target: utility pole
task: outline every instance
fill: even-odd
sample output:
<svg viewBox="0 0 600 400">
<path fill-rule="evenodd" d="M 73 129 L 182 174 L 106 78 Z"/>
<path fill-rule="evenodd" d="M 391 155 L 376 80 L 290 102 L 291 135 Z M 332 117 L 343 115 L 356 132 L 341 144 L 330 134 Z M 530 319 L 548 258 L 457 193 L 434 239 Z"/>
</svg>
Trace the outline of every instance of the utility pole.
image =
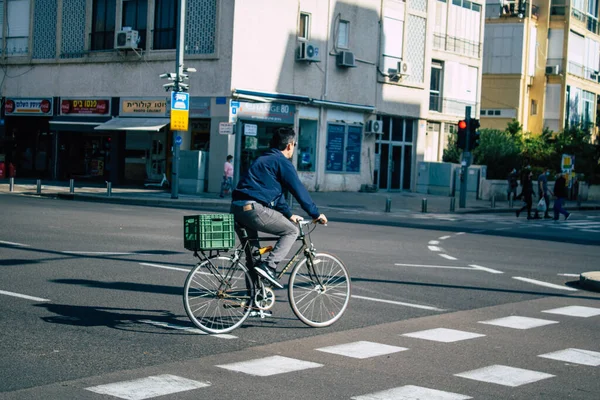
<svg viewBox="0 0 600 400">
<path fill-rule="evenodd" d="M 461 164 L 461 170 L 459 206 L 461 208 L 466 208 L 466 199 L 468 176 L 468 169 L 471 164 L 470 141 L 471 108 L 471 106 L 466 106 L 465 110 L 466 132 L 466 146 L 463 152 Z"/>
<path fill-rule="evenodd" d="M 172 140 L 173 146 L 173 153 L 171 175 L 171 199 L 178 199 L 179 183 L 179 169 L 181 137 L 182 132 L 188 131 L 189 111 L 189 95 L 187 92 L 190 86 L 183 81 L 189 78 L 186 72 L 196 72 L 195 68 L 184 68 L 184 53 L 185 45 L 184 41 L 185 29 L 185 18 L 186 0 L 177 0 L 179 13 L 178 18 L 178 34 L 176 38 L 176 53 L 177 53 L 175 73 L 167 73 L 159 75 L 162 78 L 166 78 L 174 82 L 163 85 L 167 91 L 173 89 L 171 97 L 171 129 L 173 132 Z"/>
</svg>

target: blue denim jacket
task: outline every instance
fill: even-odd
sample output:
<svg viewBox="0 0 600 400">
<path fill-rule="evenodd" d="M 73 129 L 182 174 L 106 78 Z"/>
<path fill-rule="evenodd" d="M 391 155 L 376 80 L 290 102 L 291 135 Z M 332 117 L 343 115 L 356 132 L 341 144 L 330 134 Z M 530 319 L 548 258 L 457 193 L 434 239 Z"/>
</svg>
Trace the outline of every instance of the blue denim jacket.
<svg viewBox="0 0 600 400">
<path fill-rule="evenodd" d="M 232 201 L 245 200 L 253 200 L 278 211 L 288 218 L 293 215 L 283 195 L 283 190 L 288 190 L 298 202 L 304 211 L 314 219 L 318 218 L 320 214 L 317 207 L 299 178 L 296 170 L 290 160 L 286 158 L 280 150 L 274 148 L 267 151 L 255 160 L 245 175 L 241 178 L 232 194 Z"/>
</svg>

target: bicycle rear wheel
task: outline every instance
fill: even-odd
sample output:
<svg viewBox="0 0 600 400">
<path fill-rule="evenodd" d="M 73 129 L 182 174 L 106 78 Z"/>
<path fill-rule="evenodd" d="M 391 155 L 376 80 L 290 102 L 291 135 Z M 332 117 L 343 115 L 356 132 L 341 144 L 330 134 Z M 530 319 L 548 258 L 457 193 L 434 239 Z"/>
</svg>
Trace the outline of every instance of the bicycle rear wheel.
<svg viewBox="0 0 600 400">
<path fill-rule="evenodd" d="M 324 327 L 329 326 L 337 321 L 345 311 L 349 302 L 351 291 L 350 277 L 344 264 L 334 256 L 326 253 L 317 253 L 313 260 L 313 268 L 309 268 L 308 262 L 306 258 L 297 264 L 291 274 L 288 289 L 289 299 L 292 310 L 301 321 L 312 327 Z"/>
<path fill-rule="evenodd" d="M 229 257 L 219 256 L 205 261 L 196 266 L 187 276 L 184 288 L 184 307 L 189 318 L 198 328 L 207 333 L 214 334 L 227 333 L 240 326 L 248 317 L 250 313 L 254 296 L 254 287 L 248 271 L 245 266 L 239 263 L 233 263 Z"/>
</svg>

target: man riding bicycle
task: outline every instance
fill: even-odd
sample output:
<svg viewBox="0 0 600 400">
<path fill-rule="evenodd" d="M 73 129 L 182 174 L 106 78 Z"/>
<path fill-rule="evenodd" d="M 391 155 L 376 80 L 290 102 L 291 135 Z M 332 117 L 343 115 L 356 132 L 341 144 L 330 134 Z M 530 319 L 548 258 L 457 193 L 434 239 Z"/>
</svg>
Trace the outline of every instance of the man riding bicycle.
<svg viewBox="0 0 600 400">
<path fill-rule="evenodd" d="M 313 218 L 314 222 L 327 223 L 327 219 L 324 214 L 320 214 L 308 192 L 300 180 L 291 160 L 296 145 L 294 129 L 283 127 L 275 130 L 268 150 L 255 160 L 247 172 L 240 180 L 232 194 L 231 212 L 234 216 L 235 222 L 246 230 L 250 239 L 258 238 L 258 231 L 274 235 L 280 237 L 273 249 L 262 262 L 254 266 L 255 272 L 277 287 L 283 288 L 276 278 L 276 269 L 278 264 L 286 256 L 296 240 L 299 232 L 296 223 L 304 218 L 293 214 L 283 195 L 283 190 L 288 190 L 296 199 L 304 211 Z"/>
</svg>

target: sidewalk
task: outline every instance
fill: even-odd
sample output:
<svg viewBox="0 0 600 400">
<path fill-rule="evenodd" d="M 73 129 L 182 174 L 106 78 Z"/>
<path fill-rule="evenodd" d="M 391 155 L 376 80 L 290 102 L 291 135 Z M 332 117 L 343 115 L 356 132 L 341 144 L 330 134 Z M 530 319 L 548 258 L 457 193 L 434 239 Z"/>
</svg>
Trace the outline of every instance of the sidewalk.
<svg viewBox="0 0 600 400">
<path fill-rule="evenodd" d="M 408 192 L 392 192 L 381 191 L 373 193 L 349 192 L 310 192 L 311 196 L 319 208 L 324 212 L 328 209 L 335 209 L 339 211 L 376 212 L 385 212 L 388 205 L 390 213 L 423 212 L 424 203 L 426 203 L 426 213 L 453 213 L 457 214 L 476 213 L 502 213 L 515 212 L 521 203 L 516 201 L 511 209 L 507 201 L 498 201 L 493 208 L 490 201 L 467 198 L 465 208 L 459 208 L 459 197 L 455 198 L 455 211 L 450 211 L 451 197 Z M 227 208 L 231 199 L 221 198 L 216 193 L 186 194 L 179 194 L 177 199 L 172 199 L 170 189 L 164 190 L 156 188 L 130 187 L 112 187 L 110 197 L 106 185 L 79 182 L 75 182 L 74 192 L 70 193 L 69 182 L 46 182 L 42 181 L 40 195 L 77 200 L 151 206 L 186 208 L 216 207 Z M 15 179 L 12 194 L 8 178 L 0 181 L 0 194 L 37 195 L 37 181 L 29 179 Z M 567 209 L 578 210 L 600 210 L 600 201 L 582 202 L 578 209 L 576 202 L 567 202 Z M 298 205 L 294 201 L 294 209 Z"/>
</svg>

